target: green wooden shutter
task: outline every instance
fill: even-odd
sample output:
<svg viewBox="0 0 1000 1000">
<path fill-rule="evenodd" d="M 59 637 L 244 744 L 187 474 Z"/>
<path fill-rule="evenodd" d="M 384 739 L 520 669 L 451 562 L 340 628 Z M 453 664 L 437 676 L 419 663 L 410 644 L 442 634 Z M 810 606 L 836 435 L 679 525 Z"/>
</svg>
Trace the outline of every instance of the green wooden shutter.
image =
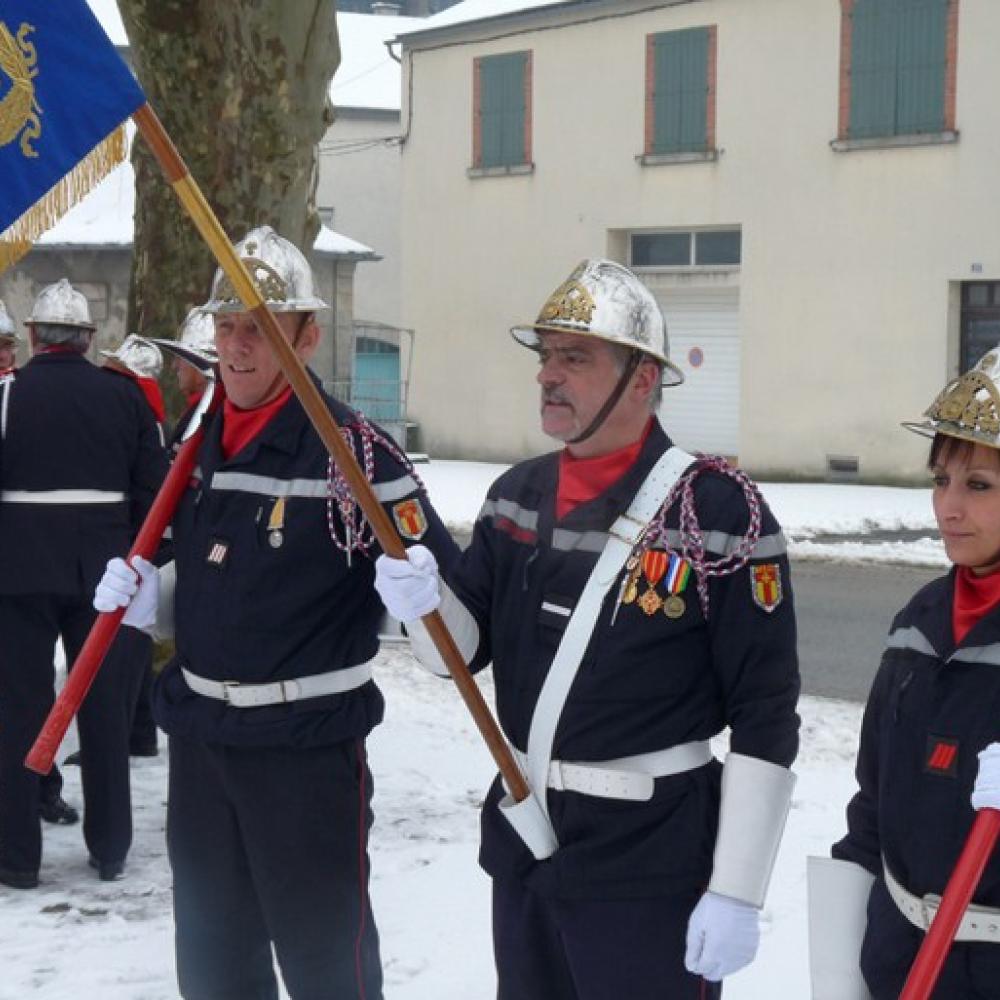
<svg viewBox="0 0 1000 1000">
<path fill-rule="evenodd" d="M 525 159 L 525 74 L 527 53 L 520 52 L 483 58 L 480 62 L 480 90 L 482 167 L 491 167 L 523 164 Z"/>
<path fill-rule="evenodd" d="M 946 49 L 948 0 L 910 0 L 899 7 L 899 42 L 896 127 L 899 133 L 906 134 L 943 131 L 944 126 L 944 96 L 947 61 Z"/>
<path fill-rule="evenodd" d="M 852 19 L 850 136 L 858 138 L 885 136 L 942 130 L 944 122 L 944 87 L 946 68 L 947 0 L 856 0 Z"/>
<path fill-rule="evenodd" d="M 707 140 L 708 55 L 709 33 L 708 28 L 696 28 L 658 34 L 654 41 L 654 128 L 653 153 L 705 151 Z"/>
</svg>

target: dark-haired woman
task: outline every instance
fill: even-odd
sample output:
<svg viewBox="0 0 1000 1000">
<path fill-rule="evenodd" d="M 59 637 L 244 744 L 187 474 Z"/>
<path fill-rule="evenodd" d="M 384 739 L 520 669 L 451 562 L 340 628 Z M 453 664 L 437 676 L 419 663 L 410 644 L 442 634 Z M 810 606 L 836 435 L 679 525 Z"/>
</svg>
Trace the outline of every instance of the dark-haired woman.
<svg viewBox="0 0 1000 1000">
<path fill-rule="evenodd" d="M 832 848 L 833 859 L 810 859 L 811 953 L 815 1000 L 855 1000 L 870 994 L 877 1000 L 897 999 L 979 808 L 1000 808 L 1000 559 L 1000 348 L 988 353 L 975 368 L 948 384 L 919 423 L 904 426 L 933 438 L 928 464 L 932 476 L 934 513 L 952 569 L 923 588 L 895 618 L 864 714 L 856 771 L 859 788 L 847 808 L 848 834 Z M 1000 851 L 988 863 L 932 995 L 935 1000 L 1000 1000 Z"/>
</svg>

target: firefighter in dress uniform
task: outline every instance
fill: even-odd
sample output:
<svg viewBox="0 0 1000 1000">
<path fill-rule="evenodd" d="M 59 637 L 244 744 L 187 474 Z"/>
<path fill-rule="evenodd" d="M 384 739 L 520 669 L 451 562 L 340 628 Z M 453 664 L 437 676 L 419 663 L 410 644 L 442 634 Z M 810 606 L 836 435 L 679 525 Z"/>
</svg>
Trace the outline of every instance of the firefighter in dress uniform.
<svg viewBox="0 0 1000 1000">
<path fill-rule="evenodd" d="M 22 889 L 37 886 L 43 846 L 38 822 L 40 782 L 22 763 L 53 702 L 53 658 L 57 638 L 62 640 L 68 663 L 73 663 L 95 619 L 90 597 L 109 557 L 126 552 L 162 480 L 167 463 L 153 418 L 136 386 L 123 379 L 111 379 L 85 358 L 95 329 L 85 297 L 63 279 L 41 291 L 26 322 L 33 358 L 0 387 L 0 520 L 5 536 L 4 557 L 0 564 L 0 856 L 0 882 Z M 91 863 L 102 880 L 121 878 L 132 835 L 127 740 L 139 677 L 116 641 L 78 714 L 84 806 L 83 832 Z"/>
<path fill-rule="evenodd" d="M 832 848 L 832 858 L 809 860 L 811 968 L 815 1000 L 850 1000 L 873 996 L 878 1000 L 898 997 L 979 808 L 1000 808 L 1000 518 L 1000 344 L 969 371 L 946 385 L 919 422 L 903 425 L 932 439 L 929 458 L 934 512 L 952 570 L 923 587 L 894 619 L 864 713 L 856 770 L 859 789 L 847 807 L 848 833 Z M 1000 1000 L 1000 854 L 993 851 L 933 991 L 934 1000 Z"/>
<path fill-rule="evenodd" d="M 171 367 L 185 402 L 185 409 L 171 432 L 167 446 L 174 454 L 180 448 L 190 423 L 214 373 L 218 358 L 215 346 L 215 329 L 212 315 L 196 308 L 190 311 L 183 322 L 176 340 L 150 338 L 150 342 L 171 355 Z"/>
<path fill-rule="evenodd" d="M 64 825 L 71 825 L 79 821 L 79 812 L 62 798 L 63 779 L 58 767 L 54 765 L 48 773 L 40 778 L 39 799 L 39 812 L 42 819 L 50 823 Z M 18 345 L 23 339 L 19 333 L 3 302 L 0 300 L 0 380 L 7 376 L 13 377 L 16 373 L 16 353 Z M 2 531 L 2 521 L 0 521 L 0 531 Z"/>
<path fill-rule="evenodd" d="M 205 311 L 213 315 L 225 404 L 206 423 L 197 479 L 190 483 L 173 521 L 176 656 L 156 681 L 153 700 L 157 722 L 169 737 L 170 775 L 167 834 L 174 884 L 177 967 L 181 995 L 188 1000 L 269 1000 L 278 996 L 271 946 L 293 1000 L 382 996 L 377 933 L 368 896 L 367 844 L 372 788 L 364 738 L 383 717 L 383 699 L 371 676 L 383 607 L 373 586 L 376 544 L 260 329 L 220 270 Z M 323 396 L 387 510 L 450 566 L 459 552 L 424 495 L 408 463 L 379 429 L 333 398 Z M 328 307 L 315 295 L 310 267 L 298 249 L 267 226 L 252 231 L 236 248 L 300 359 L 311 358 L 321 339 L 315 313 Z M 128 606 L 127 619 L 149 628 L 157 614 L 160 575 L 144 562 L 135 574 L 121 561 L 110 565 L 94 601 L 99 607 Z"/>
<path fill-rule="evenodd" d="M 779 527 L 748 479 L 719 459 L 696 458 L 675 447 L 656 418 L 664 374 L 675 385 L 683 376 L 668 358 L 665 323 L 656 301 L 635 275 L 613 261 L 584 260 L 547 301 L 536 321 L 511 332 L 539 355 L 542 429 L 566 448 L 516 465 L 492 485 L 461 562 L 442 582 L 429 552 L 411 547 L 406 561 L 380 557 L 375 582 L 389 611 L 406 623 L 420 661 L 439 672 L 442 666 L 418 618 L 437 606 L 474 670 L 493 662 L 499 721 L 524 769 L 532 795 L 516 805 L 497 778 L 482 813 L 481 864 L 493 879 L 493 927 L 500 1000 L 651 1000 L 720 996 L 722 979 L 752 961 L 758 945 L 758 919 L 790 799 L 798 727 L 795 628 L 785 546 Z M 713 757 L 708 741 L 730 726 L 730 750 L 723 766 Z"/>
</svg>

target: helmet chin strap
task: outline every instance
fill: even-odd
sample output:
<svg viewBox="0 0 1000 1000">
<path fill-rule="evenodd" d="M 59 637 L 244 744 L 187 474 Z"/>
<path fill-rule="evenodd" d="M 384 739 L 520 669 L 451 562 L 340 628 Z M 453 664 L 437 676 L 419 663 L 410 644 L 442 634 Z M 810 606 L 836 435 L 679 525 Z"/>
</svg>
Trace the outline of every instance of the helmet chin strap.
<svg viewBox="0 0 1000 1000">
<path fill-rule="evenodd" d="M 565 443 L 570 444 L 580 443 L 593 435 L 600 427 L 617 404 L 642 360 L 643 352 L 638 350 L 633 350 L 628 362 L 610 395 L 593 419 L 583 432 Z"/>
</svg>

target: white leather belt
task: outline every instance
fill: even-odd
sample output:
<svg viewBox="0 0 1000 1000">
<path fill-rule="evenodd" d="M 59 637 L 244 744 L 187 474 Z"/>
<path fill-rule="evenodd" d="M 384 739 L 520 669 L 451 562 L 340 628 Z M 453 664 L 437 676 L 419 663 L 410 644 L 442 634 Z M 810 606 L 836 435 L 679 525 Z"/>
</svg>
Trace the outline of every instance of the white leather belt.
<svg viewBox="0 0 1000 1000">
<path fill-rule="evenodd" d="M 122 492 L 76 489 L 61 490 L 30 491 L 8 490 L 0 492 L 0 501 L 10 503 L 51 504 L 88 504 L 121 503 L 127 499 L 127 495 Z"/>
<path fill-rule="evenodd" d="M 655 779 L 692 770 L 707 764 L 713 757 L 709 741 L 694 741 L 658 751 L 598 762 L 574 762 L 551 760 L 548 774 L 548 788 L 560 791 L 571 791 L 602 798 L 638 801 L 648 801 L 653 795 Z M 526 764 L 526 755 L 515 748 L 514 752 L 523 769 Z"/>
<path fill-rule="evenodd" d="M 898 882 L 883 862 L 885 882 L 890 895 L 902 915 L 918 928 L 926 932 L 935 916 L 941 903 L 941 897 L 935 894 L 918 897 L 907 890 Z M 1000 943 L 1000 909 L 970 904 L 961 918 L 955 937 L 955 941 L 971 941 L 991 943 Z"/>
<path fill-rule="evenodd" d="M 201 677 L 182 667 L 182 673 L 189 687 L 198 694 L 219 700 L 238 708 L 250 708 L 296 701 L 349 691 L 358 688 L 372 679 L 372 665 L 368 662 L 351 667 L 319 674 L 281 681 L 257 684 L 246 684 L 236 681 L 216 681 Z"/>
</svg>

